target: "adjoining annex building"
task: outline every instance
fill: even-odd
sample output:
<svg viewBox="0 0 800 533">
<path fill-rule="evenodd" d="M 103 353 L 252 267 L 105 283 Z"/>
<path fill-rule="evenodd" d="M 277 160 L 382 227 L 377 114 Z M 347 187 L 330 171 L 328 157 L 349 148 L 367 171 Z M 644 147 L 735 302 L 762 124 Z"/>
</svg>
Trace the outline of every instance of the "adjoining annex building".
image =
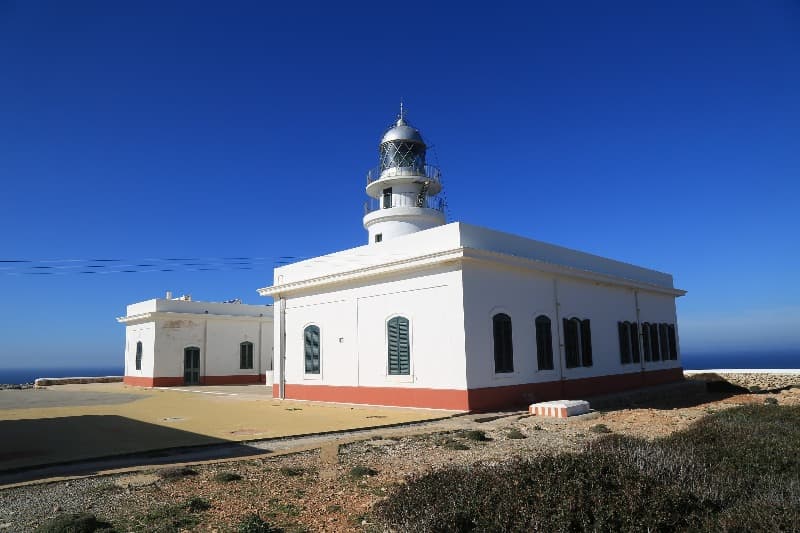
<svg viewBox="0 0 800 533">
<path fill-rule="evenodd" d="M 275 398 L 462 410 L 488 410 L 554 399 L 570 399 L 683 379 L 674 299 L 686 293 L 674 287 L 671 275 L 561 247 L 460 222 L 446 223 L 440 171 L 426 162 L 426 145 L 419 131 L 409 124 L 402 114 L 386 132 L 379 146 L 379 166 L 367 175 L 364 226 L 368 233 L 367 245 L 275 268 L 273 285 L 257 291 L 274 299 L 274 318 L 259 317 L 258 324 L 269 322 L 276 343 L 268 350 L 262 343 L 264 381 L 272 385 Z M 169 358 L 170 375 L 185 378 L 186 359 L 177 357 L 186 341 L 175 341 L 168 354 L 155 345 L 154 359 Z M 209 351 L 204 364 L 218 357 Z"/>
</svg>

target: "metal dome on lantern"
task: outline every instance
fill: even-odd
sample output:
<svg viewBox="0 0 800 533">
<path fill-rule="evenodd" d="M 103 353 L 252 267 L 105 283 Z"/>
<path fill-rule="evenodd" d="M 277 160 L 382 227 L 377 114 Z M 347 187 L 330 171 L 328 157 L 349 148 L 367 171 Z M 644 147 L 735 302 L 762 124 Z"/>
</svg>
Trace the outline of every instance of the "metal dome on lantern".
<svg viewBox="0 0 800 533">
<path fill-rule="evenodd" d="M 363 223 L 369 234 L 369 243 L 376 243 L 391 238 L 445 224 L 445 203 L 443 198 L 437 195 L 442 191 L 441 174 L 438 168 L 426 163 L 426 145 L 419 130 L 408 124 L 402 102 L 397 121 L 384 133 L 379 146 L 379 166 L 367 173 L 366 194 L 372 198 L 365 205 L 365 213 Z"/>
</svg>

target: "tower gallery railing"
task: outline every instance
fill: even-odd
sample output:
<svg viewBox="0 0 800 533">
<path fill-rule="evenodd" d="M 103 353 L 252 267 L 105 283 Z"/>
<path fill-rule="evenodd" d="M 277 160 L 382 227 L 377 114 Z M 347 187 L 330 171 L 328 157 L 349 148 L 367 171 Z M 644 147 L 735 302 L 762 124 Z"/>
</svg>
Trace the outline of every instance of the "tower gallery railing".
<svg viewBox="0 0 800 533">
<path fill-rule="evenodd" d="M 383 169 L 379 166 L 368 171 L 366 178 L 367 185 L 382 178 L 401 176 L 418 176 L 427 180 L 432 181 L 437 183 L 441 183 L 441 173 L 438 167 L 426 164 L 422 167 L 411 166 L 407 167 L 390 167 Z"/>
<path fill-rule="evenodd" d="M 446 207 L 446 203 L 443 197 L 437 196 L 418 196 L 412 199 L 405 197 L 392 198 L 391 204 L 386 205 L 383 198 L 367 200 L 364 204 L 364 214 L 366 214 L 383 209 L 387 209 L 397 207 L 415 207 L 431 209 L 444 213 Z"/>
</svg>

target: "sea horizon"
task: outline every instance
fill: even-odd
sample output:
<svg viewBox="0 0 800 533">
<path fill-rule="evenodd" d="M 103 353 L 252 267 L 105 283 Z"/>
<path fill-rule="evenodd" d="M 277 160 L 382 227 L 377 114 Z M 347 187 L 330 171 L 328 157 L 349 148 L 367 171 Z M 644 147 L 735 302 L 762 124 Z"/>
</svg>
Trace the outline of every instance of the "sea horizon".
<svg viewBox="0 0 800 533">
<path fill-rule="evenodd" d="M 688 352 L 682 354 L 683 369 L 688 370 L 731 369 L 800 369 L 800 350 L 788 350 L 764 352 L 753 351 L 743 352 Z M 124 365 L 114 365 L 51 366 L 41 367 L 0 368 L 0 384 L 18 384 L 31 383 L 37 378 L 120 376 L 124 375 Z"/>
</svg>

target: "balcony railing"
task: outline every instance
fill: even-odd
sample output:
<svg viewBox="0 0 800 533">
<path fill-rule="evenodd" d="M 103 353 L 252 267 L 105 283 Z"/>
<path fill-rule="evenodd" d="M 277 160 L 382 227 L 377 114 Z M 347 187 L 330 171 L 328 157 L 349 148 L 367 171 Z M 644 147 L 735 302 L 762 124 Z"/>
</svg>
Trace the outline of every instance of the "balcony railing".
<svg viewBox="0 0 800 533">
<path fill-rule="evenodd" d="M 402 197 L 398 198 L 392 198 L 391 205 L 384 207 L 384 198 L 375 199 L 373 198 L 364 203 L 364 214 L 366 214 L 383 209 L 387 209 L 395 207 L 415 207 L 431 209 L 444 213 L 446 207 L 446 203 L 443 197 L 437 196 L 424 196 L 411 199 Z"/>
<path fill-rule="evenodd" d="M 437 183 L 441 183 L 441 173 L 438 167 L 426 164 L 422 167 L 408 166 L 410 167 L 391 167 L 381 170 L 380 166 L 374 168 L 368 171 L 367 176 L 367 185 L 379 179 L 383 178 L 401 176 L 419 176 Z"/>
</svg>

